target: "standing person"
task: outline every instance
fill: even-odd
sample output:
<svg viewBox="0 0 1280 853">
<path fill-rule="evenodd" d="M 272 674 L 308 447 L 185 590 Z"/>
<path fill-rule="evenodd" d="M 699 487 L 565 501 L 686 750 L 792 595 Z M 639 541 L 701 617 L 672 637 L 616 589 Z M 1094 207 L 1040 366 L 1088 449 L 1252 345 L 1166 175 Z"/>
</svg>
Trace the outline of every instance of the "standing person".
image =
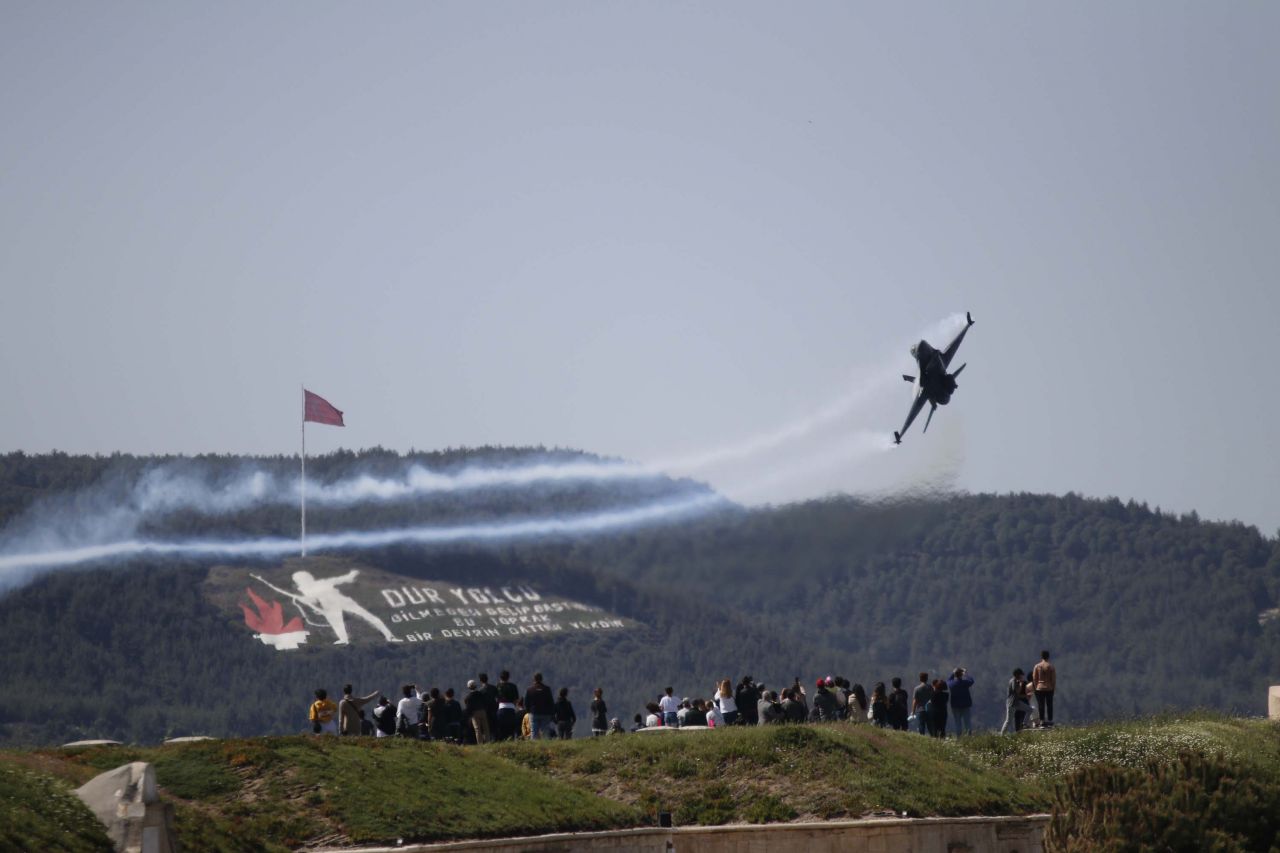
<svg viewBox="0 0 1280 853">
<path fill-rule="evenodd" d="M 804 723 L 807 717 L 804 705 L 797 701 L 792 688 L 785 688 L 782 692 L 782 700 L 781 704 L 783 711 L 783 722 L 788 723 Z"/>
<path fill-rule="evenodd" d="M 695 700 L 690 703 L 690 707 L 687 712 L 682 726 L 707 726 L 707 715 L 702 706 L 701 700 Z"/>
<path fill-rule="evenodd" d="M 871 720 L 877 727 L 884 728 L 888 723 L 888 703 L 884 682 L 878 682 L 874 685 L 871 697 Z"/>
<path fill-rule="evenodd" d="M 396 731 L 397 735 L 405 737 L 418 737 L 416 728 L 422 712 L 423 703 L 422 694 L 417 691 L 415 684 L 407 684 L 402 687 L 403 696 L 397 704 Z"/>
<path fill-rule="evenodd" d="M 442 741 L 448 739 L 448 723 L 447 704 L 438 687 L 431 687 L 429 697 L 425 704 L 426 724 L 429 737 L 433 740 Z"/>
<path fill-rule="evenodd" d="M 514 683 L 510 681 L 509 671 L 503 670 L 500 674 L 497 690 L 498 701 L 495 719 L 495 736 L 498 741 L 515 739 L 520 730 L 521 722 L 519 710 L 520 697 L 518 689 Z"/>
<path fill-rule="evenodd" d="M 488 697 L 478 686 L 476 680 L 469 680 L 467 684 L 469 692 L 465 695 L 463 703 L 464 712 L 475 734 L 475 740 L 477 744 L 482 745 L 490 742 L 490 733 L 488 717 L 489 701 Z"/>
<path fill-rule="evenodd" d="M 796 676 L 791 688 L 791 693 L 793 701 L 797 702 L 803 706 L 804 713 L 804 717 L 807 721 L 809 714 L 809 705 L 807 695 L 803 686 L 800 682 L 799 676 Z"/>
<path fill-rule="evenodd" d="M 607 706 L 603 698 L 603 692 L 601 687 L 596 687 L 593 692 L 593 698 L 590 704 L 590 710 L 592 717 L 592 736 L 603 736 L 608 730 Z"/>
<path fill-rule="evenodd" d="M 1014 669 L 1007 687 L 1006 706 L 1005 718 L 1000 730 L 1000 734 L 1006 734 L 1012 724 L 1014 733 L 1022 730 L 1026 713 L 1029 708 L 1025 702 L 1026 685 L 1023 671 L 1020 667 Z"/>
<path fill-rule="evenodd" d="M 1050 727 L 1054 725 L 1053 718 L 1054 714 L 1053 707 L 1054 694 L 1056 689 L 1056 671 L 1054 666 L 1050 661 L 1050 653 L 1047 649 L 1041 652 L 1041 661 L 1033 668 L 1032 677 L 1038 712 L 1042 726 Z"/>
<path fill-rule="evenodd" d="M 914 689 L 912 705 L 912 713 L 916 719 L 918 732 L 923 735 L 931 733 L 929 729 L 929 715 L 926 710 L 929 701 L 932 697 L 933 689 L 929 682 L 928 673 L 922 671 L 919 675 L 919 683 Z"/>
<path fill-rule="evenodd" d="M 850 703 L 848 713 L 850 721 L 857 723 L 863 723 L 868 720 L 869 704 L 865 689 L 860 683 L 854 683 L 850 689 Z"/>
<path fill-rule="evenodd" d="M 726 726 L 734 725 L 738 720 L 739 712 L 734 699 L 731 679 L 726 678 L 718 684 L 718 694 L 715 700 L 717 707 Z"/>
<path fill-rule="evenodd" d="M 477 689 L 484 695 L 486 706 L 485 711 L 487 718 L 487 727 L 491 737 L 497 730 L 497 711 L 499 704 L 499 687 L 489 683 L 487 673 L 482 672 L 477 675 L 479 685 Z M 506 675 L 505 671 L 501 674 Z"/>
<path fill-rule="evenodd" d="M 539 672 L 533 676 L 533 682 L 526 691 L 524 699 L 525 710 L 531 718 L 530 725 L 532 739 L 543 739 L 551 736 L 555 708 L 555 704 L 552 692 L 543 682 L 543 674 Z"/>
<path fill-rule="evenodd" d="M 664 691 L 664 695 L 660 698 L 658 703 L 663 720 L 662 721 L 664 726 L 674 727 L 678 727 L 678 719 L 679 703 L 675 698 L 673 694 L 673 687 L 667 686 Z"/>
<path fill-rule="evenodd" d="M 335 719 L 338 709 L 337 705 L 328 698 L 326 689 L 316 689 L 314 692 L 315 700 L 309 708 L 309 719 L 312 725 L 313 734 L 329 734 L 336 735 L 337 731 Z"/>
<path fill-rule="evenodd" d="M 563 686 L 559 691 L 558 698 L 554 706 L 554 718 L 557 734 L 560 739 L 571 739 L 573 735 L 573 730 L 576 723 L 576 714 L 568 697 L 569 689 Z"/>
<path fill-rule="evenodd" d="M 850 687 L 848 680 L 841 676 L 835 678 L 835 688 L 833 691 L 837 701 L 837 718 L 840 720 L 848 720 L 849 687 Z"/>
<path fill-rule="evenodd" d="M 365 697 L 354 697 L 352 684 L 346 684 L 343 689 L 343 696 L 338 704 L 339 734 L 343 736 L 353 736 L 361 734 L 360 709 L 365 705 L 378 697 L 378 690 Z"/>
<path fill-rule="evenodd" d="M 524 700 L 520 699 L 517 703 L 517 713 L 519 717 L 519 738 L 525 740 L 529 740 L 533 738 L 532 717 L 527 710 L 524 704 Z"/>
<path fill-rule="evenodd" d="M 816 682 L 816 689 L 813 701 L 813 710 L 811 714 L 811 721 L 818 722 L 828 722 L 836 720 L 837 706 L 835 696 L 828 688 L 826 680 L 819 678 Z"/>
<path fill-rule="evenodd" d="M 444 693 L 447 738 L 451 741 L 460 745 L 463 741 L 463 733 L 464 711 L 462 705 L 457 701 L 454 689 L 450 686 Z"/>
<path fill-rule="evenodd" d="M 760 691 L 753 682 L 752 676 L 745 675 L 735 692 L 735 702 L 745 725 L 755 725 L 759 724 L 758 704 L 761 696 Z"/>
<path fill-rule="evenodd" d="M 764 690 L 758 704 L 757 715 L 760 725 L 771 725 L 785 722 L 785 713 L 781 704 L 777 701 L 774 693 L 769 690 Z"/>
<path fill-rule="evenodd" d="M 946 738 L 946 729 L 948 713 L 949 695 L 947 682 L 940 678 L 933 681 L 933 694 L 927 707 L 931 720 L 931 733 L 936 737 L 942 739 Z"/>
<path fill-rule="evenodd" d="M 950 693 L 951 707 L 955 721 L 954 725 L 956 737 L 972 734 L 971 716 L 972 700 L 970 689 L 975 681 L 964 668 L 959 667 L 954 670 L 952 677 L 947 682 Z"/>
<path fill-rule="evenodd" d="M 376 729 L 376 737 L 380 738 L 394 736 L 396 732 L 396 708 L 386 696 L 380 696 L 377 706 L 373 712 L 373 716 Z"/>
<path fill-rule="evenodd" d="M 894 676 L 891 680 L 892 689 L 889 694 L 888 700 L 890 725 L 896 730 L 904 731 L 908 730 L 908 706 L 909 700 L 907 692 L 902 687 L 902 678 Z"/>
</svg>

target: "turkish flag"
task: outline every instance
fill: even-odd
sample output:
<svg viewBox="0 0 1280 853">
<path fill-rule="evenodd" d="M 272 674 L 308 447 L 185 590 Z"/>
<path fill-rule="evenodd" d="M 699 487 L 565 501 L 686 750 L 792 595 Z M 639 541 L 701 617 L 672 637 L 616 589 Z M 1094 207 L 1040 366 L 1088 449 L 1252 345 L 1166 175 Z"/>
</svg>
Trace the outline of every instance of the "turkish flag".
<svg viewBox="0 0 1280 853">
<path fill-rule="evenodd" d="M 304 415 L 304 421 L 308 421 L 337 426 L 344 426 L 343 413 L 330 404 L 327 400 L 311 392 L 304 389 L 305 400 Z"/>
</svg>

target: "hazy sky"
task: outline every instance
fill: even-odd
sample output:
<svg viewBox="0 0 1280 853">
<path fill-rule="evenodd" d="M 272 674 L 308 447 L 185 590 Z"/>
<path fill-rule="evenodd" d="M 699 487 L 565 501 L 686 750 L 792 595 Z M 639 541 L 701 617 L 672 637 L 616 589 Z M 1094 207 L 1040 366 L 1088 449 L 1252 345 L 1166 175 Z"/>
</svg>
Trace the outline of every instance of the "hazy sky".
<svg viewBox="0 0 1280 853">
<path fill-rule="evenodd" d="M 1076 491 L 1254 523 L 1272 534 L 1280 523 L 1275 321 L 1280 312 L 1280 3 L 892 4 L 609 3 L 0 3 L 0 451 L 296 453 L 300 381 L 347 412 L 348 428 L 310 427 L 307 449 L 544 443 L 650 460 L 736 444 L 820 411 L 851 391 L 867 393 L 854 409 L 780 448 L 699 473 L 731 493 L 775 501 L 933 480 L 973 490 Z M 845 439 L 868 427 L 888 436 L 906 413 L 912 336 L 966 308 L 978 319 L 959 357 L 970 363 L 953 403 L 891 454 L 850 450 Z"/>
</svg>

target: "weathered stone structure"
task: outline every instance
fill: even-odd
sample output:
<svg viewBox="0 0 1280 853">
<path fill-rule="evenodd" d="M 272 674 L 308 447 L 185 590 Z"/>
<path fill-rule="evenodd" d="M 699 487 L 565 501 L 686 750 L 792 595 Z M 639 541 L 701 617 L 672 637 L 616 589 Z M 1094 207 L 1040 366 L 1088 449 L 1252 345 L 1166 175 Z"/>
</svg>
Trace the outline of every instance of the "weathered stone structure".
<svg viewBox="0 0 1280 853">
<path fill-rule="evenodd" d="M 75 791 L 104 825 L 115 849 L 121 853 L 175 853 L 176 848 L 173 830 L 173 806 L 159 800 L 154 768 L 147 762 L 133 762 L 100 774 Z"/>
<path fill-rule="evenodd" d="M 1047 814 L 1024 817 L 985 817 L 851 820 L 785 824 L 633 829 L 607 832 L 571 833 L 512 839 L 499 839 L 361 849 L 358 853 L 764 853 L 945 853 L 1042 853 Z"/>
</svg>

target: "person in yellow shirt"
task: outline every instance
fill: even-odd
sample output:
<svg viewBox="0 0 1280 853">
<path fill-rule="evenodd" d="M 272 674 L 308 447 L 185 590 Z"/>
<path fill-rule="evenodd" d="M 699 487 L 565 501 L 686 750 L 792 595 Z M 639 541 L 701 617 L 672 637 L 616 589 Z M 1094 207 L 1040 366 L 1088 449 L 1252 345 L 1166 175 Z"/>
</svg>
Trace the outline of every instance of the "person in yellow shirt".
<svg viewBox="0 0 1280 853">
<path fill-rule="evenodd" d="M 311 704 L 309 712 L 309 720 L 311 721 L 313 733 L 337 735 L 336 720 L 338 705 L 328 698 L 326 689 L 317 689 L 315 693 L 316 701 Z"/>
</svg>

